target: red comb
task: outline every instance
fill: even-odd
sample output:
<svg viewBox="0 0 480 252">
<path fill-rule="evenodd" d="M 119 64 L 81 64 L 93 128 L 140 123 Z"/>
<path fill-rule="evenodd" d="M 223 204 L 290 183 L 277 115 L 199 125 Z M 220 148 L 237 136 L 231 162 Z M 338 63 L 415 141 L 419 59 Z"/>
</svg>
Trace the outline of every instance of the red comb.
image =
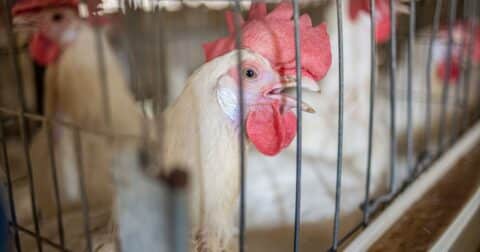
<svg viewBox="0 0 480 252">
<path fill-rule="evenodd" d="M 462 36 L 464 44 L 465 55 L 469 54 L 468 53 L 469 47 L 469 43 L 473 43 L 472 46 L 473 51 L 471 56 L 472 58 L 473 63 L 477 64 L 480 63 L 480 27 L 477 25 L 474 26 L 473 34 L 470 34 L 471 23 L 466 21 L 465 22 L 461 22 L 457 23 L 454 29 L 458 29 L 462 32 Z"/>
<path fill-rule="evenodd" d="M 283 75 L 291 75 L 295 74 L 295 49 L 294 34 L 293 9 L 291 4 L 285 2 L 278 5 L 274 10 L 267 14 L 266 3 L 253 3 L 250 9 L 248 18 L 245 22 L 242 18 L 241 23 L 242 47 L 253 51 L 260 54 L 269 60 L 276 70 Z M 300 19 L 302 73 L 306 76 L 318 81 L 323 78 L 327 72 L 331 64 L 331 51 L 329 37 L 324 23 L 313 28 L 309 15 L 303 15 Z M 212 42 L 204 44 L 203 47 L 207 62 L 217 57 L 236 49 L 235 42 L 235 37 L 234 14 L 230 11 L 226 11 L 226 21 L 230 35 Z"/>
<path fill-rule="evenodd" d="M 76 9 L 79 3 L 79 0 L 20 0 L 14 5 L 12 9 L 12 13 L 14 16 L 17 15 L 22 14 L 26 12 L 33 12 L 38 11 L 45 8 L 54 7 L 71 7 Z"/>
<path fill-rule="evenodd" d="M 468 43 L 473 42 L 473 51 L 471 56 L 473 63 L 477 64 L 480 63 L 480 27 L 477 25 L 475 25 L 473 33 L 473 39 L 471 36 L 470 31 L 471 23 L 467 21 L 457 21 L 453 27 L 454 44 L 460 44 L 465 43 L 463 49 L 466 56 L 468 53 Z M 438 36 L 443 39 L 448 40 L 448 25 L 442 25 Z"/>
<path fill-rule="evenodd" d="M 375 19 L 376 29 L 375 35 L 375 39 L 377 43 L 383 43 L 389 40 L 391 35 L 390 28 L 391 21 L 390 18 L 390 11 L 389 4 L 387 0 L 375 0 L 376 15 Z M 371 9 L 370 6 L 370 0 L 350 0 L 349 5 L 349 16 L 351 20 L 356 20 L 358 16 L 362 11 L 369 14 Z"/>
</svg>

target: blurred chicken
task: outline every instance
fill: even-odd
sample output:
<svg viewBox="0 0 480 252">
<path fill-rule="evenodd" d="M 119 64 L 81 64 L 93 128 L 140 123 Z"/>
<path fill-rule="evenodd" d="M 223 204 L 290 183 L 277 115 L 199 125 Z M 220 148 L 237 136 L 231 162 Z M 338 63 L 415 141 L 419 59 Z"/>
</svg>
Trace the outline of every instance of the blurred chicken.
<svg viewBox="0 0 480 252">
<path fill-rule="evenodd" d="M 343 24 L 344 76 L 344 127 L 343 164 L 341 210 L 342 216 L 358 214 L 360 205 L 365 197 L 365 188 L 368 141 L 370 83 L 370 32 L 369 1 L 352 1 L 345 1 Z M 317 113 L 303 116 L 303 162 L 301 216 L 302 223 L 318 223 L 326 221 L 331 224 L 319 226 L 323 233 L 328 233 L 326 239 L 331 239 L 330 231 L 324 231 L 331 227 L 335 203 L 335 197 L 337 150 L 339 77 L 338 54 L 338 36 L 336 6 L 333 2 L 326 11 L 326 19 L 329 26 L 334 62 L 331 70 L 321 82 L 322 94 L 306 93 L 302 96 L 311 101 Z M 293 224 L 295 197 L 295 172 L 296 150 L 290 147 L 284 154 L 268 159 L 253 154 L 248 161 L 249 166 L 247 182 L 247 226 L 253 230 L 257 229 L 264 230 Z M 371 192 L 376 193 L 384 189 L 383 181 L 387 166 L 388 154 L 386 106 L 376 106 L 375 110 L 372 167 Z M 376 44 L 388 41 L 390 37 L 390 13 L 388 0 L 376 0 L 375 39 Z M 277 249 L 281 246 L 268 243 L 271 248 Z M 323 240 L 323 246 L 327 246 L 328 242 Z M 347 226 L 346 222 L 342 222 L 342 226 Z"/>
<path fill-rule="evenodd" d="M 16 53 L 14 54 L 18 61 L 21 80 L 23 84 L 23 96 L 26 102 L 22 104 L 18 96 L 18 87 L 14 65 L 12 63 L 12 56 L 9 50 L 9 44 L 7 26 L 5 16 L 5 9 L 0 2 L 0 67 L 1 71 L 0 86 L 0 107 L 11 111 L 18 111 L 24 105 L 25 110 L 30 113 L 34 113 L 38 112 L 38 100 L 36 96 L 39 87 L 35 85 L 35 77 L 33 65 L 26 49 L 27 41 L 23 36 L 18 36 L 13 42 L 17 43 L 12 45 L 16 48 Z M 21 136 L 20 126 L 16 114 L 0 112 L 0 119 L 4 129 L 4 137 L 6 140 L 10 171 L 13 180 L 21 179 L 26 176 L 24 151 Z M 0 164 L 1 169 L 0 174 L 0 179 L 5 182 L 5 168 L 3 164 Z M 29 129 L 33 132 L 38 128 L 38 124 L 29 122 Z"/>
<path fill-rule="evenodd" d="M 478 104 L 478 98 L 476 86 L 480 56 L 480 29 L 476 27 L 471 35 L 470 23 L 458 21 L 453 27 L 452 33 L 453 37 L 450 65 L 448 61 L 448 26 L 442 26 L 433 42 L 431 70 L 429 74 L 431 79 L 431 120 L 432 126 L 429 130 L 431 137 L 430 144 L 437 144 L 442 106 L 442 93 L 446 82 L 448 86 L 448 100 L 445 108 L 446 110 L 444 140 L 451 134 L 454 127 L 458 130 L 462 127 L 463 119 L 469 119 L 474 105 Z M 432 30 L 425 30 L 418 33 L 413 50 L 412 95 L 412 127 L 416 150 L 424 147 L 427 98 L 427 73 L 429 45 Z M 396 74 L 397 92 L 397 111 L 398 133 L 400 137 L 400 146 L 405 148 L 407 125 L 407 90 L 408 64 L 405 59 L 399 63 Z M 468 59 L 472 62 L 469 83 L 463 83 L 467 80 L 464 78 Z M 381 76 L 381 78 L 388 82 L 387 76 Z M 455 98 L 458 91 L 459 99 Z M 450 73 L 446 72 L 449 67 Z"/>
<path fill-rule="evenodd" d="M 18 29 L 32 33 L 29 49 L 32 58 L 38 63 L 47 66 L 45 78 L 45 98 L 44 109 L 46 117 L 56 121 L 51 124 L 45 123 L 41 131 L 34 137 L 30 151 L 37 208 L 37 215 L 40 220 L 47 220 L 56 214 L 56 204 L 49 148 L 50 135 L 54 153 L 61 206 L 63 213 L 78 212 L 82 205 L 81 170 L 85 183 L 85 192 L 91 212 L 102 211 L 111 207 L 113 196 L 113 190 L 110 166 L 112 155 L 120 148 L 126 145 L 135 145 L 145 130 L 143 122 L 144 118 L 129 91 L 120 66 L 110 46 L 105 40 L 104 35 L 100 33 L 100 45 L 103 50 L 104 63 L 105 68 L 103 73 L 98 61 L 96 34 L 92 26 L 80 19 L 77 13 L 78 0 L 50 0 L 46 1 L 26 0 L 17 3 L 13 8 L 14 22 Z M 30 206 L 19 213 L 20 219 L 31 220 Z M 103 99 L 103 79 L 108 99 Z M 102 135 L 107 132 L 113 135 L 112 139 Z M 66 126 L 58 121 L 73 125 L 73 128 Z M 28 201 L 29 197 L 23 197 L 22 201 Z"/>
</svg>

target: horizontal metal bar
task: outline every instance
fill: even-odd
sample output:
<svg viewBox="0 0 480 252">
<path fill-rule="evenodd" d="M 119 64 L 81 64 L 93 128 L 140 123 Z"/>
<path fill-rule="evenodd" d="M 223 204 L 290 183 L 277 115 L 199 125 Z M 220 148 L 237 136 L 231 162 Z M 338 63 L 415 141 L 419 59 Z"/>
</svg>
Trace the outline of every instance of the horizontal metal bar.
<svg viewBox="0 0 480 252">
<path fill-rule="evenodd" d="M 38 236 L 42 242 L 52 247 L 61 251 L 67 252 L 71 251 L 67 249 L 54 242 L 49 239 L 42 236 Z M 22 226 L 13 224 L 14 223 L 9 222 L 9 225 L 13 228 L 26 234 L 32 237 L 37 237 L 37 235 L 32 231 Z"/>
<path fill-rule="evenodd" d="M 34 121 L 45 123 L 49 123 L 63 126 L 70 129 L 79 128 L 82 132 L 87 133 L 94 135 L 108 137 L 114 137 L 122 139 L 138 139 L 143 136 L 136 136 L 138 135 L 110 132 L 107 130 L 88 129 L 80 127 L 78 124 L 72 123 L 57 119 L 53 119 L 33 113 L 26 112 L 22 115 L 27 119 Z M 0 107 L 0 112 L 8 115 L 17 116 L 21 115 L 21 111 L 2 107 Z M 153 141 L 150 138 L 149 141 Z"/>
</svg>

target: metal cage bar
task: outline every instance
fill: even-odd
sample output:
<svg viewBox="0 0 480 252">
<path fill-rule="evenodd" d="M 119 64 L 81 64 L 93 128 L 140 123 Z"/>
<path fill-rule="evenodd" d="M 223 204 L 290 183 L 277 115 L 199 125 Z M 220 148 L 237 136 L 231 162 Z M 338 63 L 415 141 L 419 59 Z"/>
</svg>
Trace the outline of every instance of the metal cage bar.
<svg viewBox="0 0 480 252">
<path fill-rule="evenodd" d="M 389 194 L 387 197 L 387 201 L 389 201 L 397 189 L 395 184 L 396 174 L 396 163 L 397 149 L 396 126 L 396 108 L 395 110 L 396 102 L 396 70 L 397 52 L 396 29 L 396 17 L 393 13 L 396 13 L 395 0 L 390 0 L 390 13 L 392 13 L 391 17 L 390 29 L 391 33 L 390 44 L 389 72 L 390 84 L 390 145 L 390 169 Z"/>
<path fill-rule="evenodd" d="M 81 197 L 82 205 L 82 213 L 84 221 L 84 232 L 86 239 L 86 247 L 89 252 L 93 251 L 92 241 L 90 227 L 89 210 L 90 212 L 89 205 L 87 191 L 85 183 L 84 170 L 84 166 L 82 150 L 82 142 L 81 133 L 79 128 L 72 128 L 73 132 L 74 144 L 74 149 L 76 158 L 78 177 L 80 188 Z"/>
<path fill-rule="evenodd" d="M 365 199 L 363 205 L 363 222 L 364 226 L 368 224 L 370 216 L 369 210 L 371 175 L 372 165 L 373 139 L 374 117 L 375 100 L 376 80 L 376 52 L 375 35 L 375 31 L 376 31 L 374 18 L 376 14 L 375 5 L 375 0 L 370 0 L 370 41 L 370 81 L 370 86 L 369 109 L 368 148 L 367 153 L 367 165 L 366 167 L 367 171 L 366 175 L 365 194 Z"/>
<path fill-rule="evenodd" d="M 432 136 L 432 110 L 431 106 L 432 100 L 432 93 L 431 89 L 432 85 L 432 80 L 431 76 L 433 55 L 433 46 L 436 35 L 439 29 L 439 24 L 440 24 L 442 4 L 443 0 L 436 0 L 435 11 L 433 19 L 433 25 L 429 43 L 427 60 L 426 75 L 426 91 L 427 89 L 426 98 L 426 105 L 425 132 L 424 130 L 425 138 L 425 144 L 424 148 L 426 152 L 425 157 L 429 158 L 430 154 L 429 150 Z"/>
<path fill-rule="evenodd" d="M 465 76 L 466 72 L 464 59 L 465 57 L 465 48 L 467 47 L 466 43 L 463 38 L 459 45 L 454 45 L 459 47 L 460 49 L 459 62 L 460 60 L 460 75 L 454 88 L 454 101 L 452 106 L 453 108 L 453 115 L 450 121 L 451 121 L 448 143 L 450 147 L 452 145 L 458 137 L 460 133 L 461 121 L 459 111 L 461 107 L 461 89 L 465 84 Z M 464 9 L 468 7 L 468 0 L 464 2 Z M 466 16 L 466 12 L 464 11 L 464 17 Z"/>
<path fill-rule="evenodd" d="M 297 121 L 297 129 L 301 129 L 297 132 L 296 151 L 296 171 L 295 194 L 294 236 L 294 244 L 293 251 L 299 251 L 299 246 L 301 218 L 301 185 L 302 163 L 302 111 L 301 107 L 302 93 L 302 87 L 301 52 L 300 30 L 299 21 L 299 4 L 298 0 L 292 0 L 293 4 L 294 27 L 295 45 L 295 57 L 296 79 L 296 93 L 298 101 L 296 105 Z"/>
<path fill-rule="evenodd" d="M 461 129 L 464 130 L 466 129 L 471 120 L 472 119 L 468 116 L 469 110 L 470 92 L 471 88 L 470 86 L 471 78 L 472 62 L 471 57 L 467 57 L 466 69 L 465 76 L 463 94 L 463 102 L 462 107 L 463 107 L 461 115 Z M 473 55 L 475 36 L 475 30 L 478 25 L 478 20 L 476 16 L 478 5 L 477 1 L 472 0 L 467 16 L 470 21 L 469 30 L 470 38 L 468 42 L 468 49 L 467 55 Z"/>
<path fill-rule="evenodd" d="M 451 76 L 452 60 L 453 38 L 453 27 L 455 22 L 457 5 L 457 0 L 449 0 L 449 11 L 448 34 L 447 56 L 446 71 L 446 76 L 443 84 L 442 95 L 442 103 L 440 115 L 440 122 L 438 134 L 437 151 L 437 156 L 443 153 L 445 145 L 444 138 L 446 123 L 447 118 L 446 117 L 448 102 L 449 87 L 449 83 Z"/>
<path fill-rule="evenodd" d="M 16 250 L 20 252 L 22 251 L 20 242 L 18 229 L 16 228 L 17 224 L 17 220 L 14 201 L 13 194 L 13 189 L 9 161 L 6 141 L 6 137 L 4 133 L 4 120 L 0 120 L 0 132 L 1 148 L 2 164 L 4 165 L 6 173 L 7 181 L 8 194 L 11 224 L 13 227 L 14 238 L 15 242 Z"/>
<path fill-rule="evenodd" d="M 339 87 L 338 106 L 339 110 L 338 115 L 338 135 L 337 158 L 336 182 L 335 205 L 334 220 L 333 233 L 332 250 L 336 251 L 338 249 L 339 241 L 340 216 L 341 184 L 343 164 L 343 124 L 344 102 L 344 68 L 343 35 L 343 2 L 340 0 L 336 0 L 337 16 L 338 37 L 339 57 Z"/>
<path fill-rule="evenodd" d="M 245 251 L 245 241 L 246 217 L 245 213 L 246 205 L 246 193 L 245 154 L 245 140 L 243 136 L 245 135 L 245 126 L 242 122 L 240 125 L 240 132 L 239 136 L 240 148 L 239 152 L 240 156 L 239 165 L 240 181 L 240 193 L 239 216 L 239 238 L 238 242 L 239 250 L 241 252 Z M 234 10 L 235 42 L 235 46 L 238 52 L 237 55 L 237 66 L 239 85 L 239 122 L 243 121 L 245 111 L 244 110 L 244 85 L 242 73 L 242 44 L 241 21 L 241 13 L 240 0 L 234 0 Z"/>
<path fill-rule="evenodd" d="M 409 171 L 409 177 L 413 176 L 415 171 L 414 150 L 413 127 L 413 111 L 412 100 L 413 70 L 413 64 L 414 58 L 412 50 L 414 46 L 416 19 L 416 0 L 411 0 L 410 5 L 409 26 L 407 50 L 407 67 L 408 65 L 407 74 L 407 125 L 407 168 Z"/>
<path fill-rule="evenodd" d="M 49 122 L 45 122 L 47 133 L 47 141 L 50 163 L 51 170 L 52 174 L 54 191 L 56 209 L 57 211 L 57 217 L 59 237 L 60 246 L 64 248 L 65 246 L 65 239 L 63 222 L 62 218 L 62 214 L 61 201 L 59 191 L 59 185 L 58 181 L 57 168 L 55 160 L 55 156 L 53 142 L 53 134 L 51 125 Z"/>
</svg>

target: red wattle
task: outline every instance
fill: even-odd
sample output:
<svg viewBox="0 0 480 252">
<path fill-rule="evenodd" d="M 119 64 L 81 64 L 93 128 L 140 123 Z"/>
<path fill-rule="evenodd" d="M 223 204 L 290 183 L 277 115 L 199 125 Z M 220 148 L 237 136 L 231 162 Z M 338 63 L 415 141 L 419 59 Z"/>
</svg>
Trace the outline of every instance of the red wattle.
<svg viewBox="0 0 480 252">
<path fill-rule="evenodd" d="M 258 151 L 266 155 L 271 156 L 278 154 L 283 149 L 287 147 L 292 141 L 296 135 L 296 115 L 290 111 L 283 114 L 280 111 L 280 106 L 277 102 L 270 105 L 259 106 L 257 107 L 247 115 L 246 126 L 246 130 L 248 138 L 254 145 Z"/>
<path fill-rule="evenodd" d="M 389 16 L 376 21 L 375 36 L 375 41 L 377 44 L 381 44 L 386 42 L 390 40 L 391 32 L 390 25 L 391 25 Z"/>
<path fill-rule="evenodd" d="M 34 34 L 29 46 L 29 51 L 33 59 L 39 64 L 44 66 L 54 62 L 59 56 L 61 51 L 59 45 L 40 33 Z"/>
<path fill-rule="evenodd" d="M 376 23 L 375 32 L 375 41 L 380 44 L 386 42 L 390 39 L 390 20 L 391 14 L 390 16 L 389 2 L 385 0 L 375 0 L 376 12 L 375 25 Z M 351 0 L 349 3 L 349 16 L 351 20 L 356 20 L 361 11 L 369 15 L 370 11 L 370 0 Z"/>
<path fill-rule="evenodd" d="M 355 0 L 349 2 L 349 16 L 351 20 L 355 20 L 358 16 L 361 11 L 363 11 L 368 12 L 370 8 L 369 5 L 369 1 L 363 0 Z"/>
<path fill-rule="evenodd" d="M 453 60 L 450 66 L 449 84 L 453 85 L 457 85 L 457 81 L 460 76 L 460 72 L 461 72 L 459 64 L 456 60 Z M 443 62 L 437 65 L 437 73 L 438 77 L 442 80 L 445 80 L 447 77 L 447 62 Z"/>
</svg>

